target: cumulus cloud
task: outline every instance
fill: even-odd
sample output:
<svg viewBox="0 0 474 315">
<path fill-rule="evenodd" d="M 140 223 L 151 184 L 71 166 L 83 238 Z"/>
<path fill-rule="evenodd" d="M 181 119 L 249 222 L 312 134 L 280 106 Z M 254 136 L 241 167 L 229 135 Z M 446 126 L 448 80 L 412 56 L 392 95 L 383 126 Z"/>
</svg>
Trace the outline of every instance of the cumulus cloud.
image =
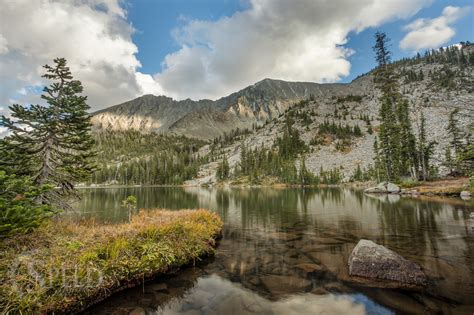
<svg viewBox="0 0 474 315">
<path fill-rule="evenodd" d="M 181 49 L 167 56 L 163 62 L 163 71 L 154 75 L 154 78 L 165 92 L 176 98 L 209 98 L 213 99 L 223 96 L 267 77 L 279 79 L 299 81 L 334 82 L 349 74 L 350 64 L 347 58 L 351 52 L 344 47 L 351 31 L 359 32 L 369 27 L 374 27 L 391 20 L 410 17 L 431 1 L 421 0 L 363 0 L 359 1 L 347 0 L 328 1 L 302 0 L 298 1 L 278 0 L 251 0 L 248 9 L 214 21 L 190 20 L 185 25 L 174 31 L 174 36 Z"/>
<path fill-rule="evenodd" d="M 91 106 L 96 109 L 115 104 L 137 96 L 144 92 L 137 79 L 137 69 L 141 66 L 135 55 L 138 50 L 131 37 L 134 30 L 126 19 L 126 12 L 120 5 L 121 0 L 69 0 L 65 1 L 45 0 L 4 0 L 0 12 L 0 86 L 0 105 L 8 105 L 11 98 L 20 103 L 39 102 L 38 93 L 18 93 L 26 87 L 42 86 L 47 83 L 40 77 L 43 73 L 42 65 L 51 64 L 54 57 L 65 57 L 75 77 L 82 81 Z"/>
<path fill-rule="evenodd" d="M 120 0 L 3 0 L 0 16 L 0 103 L 4 108 L 13 99 L 20 103 L 39 102 L 37 88 L 47 83 L 41 77 L 43 70 L 41 66 L 50 62 L 56 57 L 66 57 L 76 78 L 82 81 L 91 106 L 98 109 L 125 101 L 146 93 L 169 95 L 179 99 L 188 98 L 196 99 L 221 97 L 267 77 L 295 81 L 334 82 L 349 74 L 350 64 L 347 58 L 353 52 L 343 46 L 347 43 L 348 34 L 377 26 L 391 20 L 411 17 L 423 7 L 429 4 L 432 0 L 337 0 L 333 1 L 317 0 L 250 0 L 248 8 L 214 21 L 186 19 L 182 21 L 183 25 L 173 31 L 173 35 L 180 48 L 163 59 L 163 71 L 152 75 L 140 72 L 140 63 L 136 56 L 138 49 L 132 40 L 133 28 L 127 18 L 127 13 Z"/>
<path fill-rule="evenodd" d="M 2 54 L 6 54 L 8 51 L 7 41 L 0 33 L 0 55 Z"/>
<path fill-rule="evenodd" d="M 405 26 L 405 30 L 409 31 L 401 41 L 399 46 L 403 49 L 417 51 L 423 49 L 438 48 L 449 41 L 455 34 L 455 29 L 450 25 L 468 13 L 469 9 L 468 7 L 458 7 L 448 6 L 443 9 L 441 16 L 431 19 L 418 19 L 411 23 Z"/>
</svg>

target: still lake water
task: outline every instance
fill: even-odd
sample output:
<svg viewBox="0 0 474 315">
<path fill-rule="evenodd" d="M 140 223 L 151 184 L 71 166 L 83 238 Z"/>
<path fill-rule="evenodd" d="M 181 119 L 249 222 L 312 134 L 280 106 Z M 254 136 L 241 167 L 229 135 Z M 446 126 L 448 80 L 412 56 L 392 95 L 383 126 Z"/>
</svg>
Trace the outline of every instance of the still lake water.
<svg viewBox="0 0 474 315">
<path fill-rule="evenodd" d="M 359 191 L 344 189 L 289 189 L 255 188 L 227 189 L 151 187 L 85 189 L 81 191 L 83 198 L 76 206 L 76 216 L 92 217 L 111 224 L 127 220 L 127 211 L 119 205 L 128 195 L 136 195 L 140 208 L 157 208 L 180 209 L 207 208 L 217 212 L 225 222 L 223 235 L 214 258 L 170 276 L 148 283 L 143 287 L 129 289 L 118 293 L 88 310 L 86 314 L 341 314 L 380 314 L 413 313 L 474 314 L 474 220 L 468 217 L 474 209 L 473 204 L 459 199 L 386 196 L 368 196 Z M 365 288 L 354 285 L 347 281 L 347 260 L 354 246 L 362 238 L 373 240 L 420 264 L 430 279 L 430 285 L 424 293 L 410 293 L 399 290 Z"/>
</svg>

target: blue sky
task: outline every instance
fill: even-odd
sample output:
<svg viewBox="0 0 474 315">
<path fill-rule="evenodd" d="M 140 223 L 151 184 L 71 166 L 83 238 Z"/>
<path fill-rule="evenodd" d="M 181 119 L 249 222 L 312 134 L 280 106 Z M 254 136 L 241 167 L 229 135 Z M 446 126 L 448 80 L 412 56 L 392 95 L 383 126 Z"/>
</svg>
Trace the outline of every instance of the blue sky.
<svg viewBox="0 0 474 315">
<path fill-rule="evenodd" d="M 472 6 L 472 2 L 467 0 L 459 0 L 457 1 L 436 1 L 430 6 L 421 10 L 418 14 L 407 20 L 399 20 L 379 26 L 375 28 L 370 28 L 358 34 L 350 34 L 350 40 L 347 46 L 355 50 L 356 53 L 349 58 L 351 62 L 352 66 L 350 75 L 342 80 L 342 82 L 349 82 L 360 74 L 367 72 L 375 66 L 372 49 L 374 31 L 379 30 L 386 32 L 392 41 L 391 48 L 394 60 L 412 56 L 417 52 L 410 50 L 404 50 L 399 47 L 399 43 L 406 33 L 403 27 L 409 22 L 421 18 L 431 18 L 439 16 L 446 5 L 465 7 Z M 448 41 L 443 45 L 449 45 L 458 43 L 461 41 L 467 41 L 474 42 L 474 20 L 472 11 L 454 23 L 452 27 L 456 30 L 456 34 Z"/>
<path fill-rule="evenodd" d="M 172 30 L 184 24 L 184 19 L 194 19 L 215 21 L 224 16 L 231 16 L 237 11 L 245 9 L 248 5 L 241 1 L 237 0 L 193 0 L 189 1 L 179 0 L 161 0 L 157 1 L 149 0 L 141 0 L 128 4 L 128 19 L 132 24 L 136 31 L 133 35 L 133 40 L 139 48 L 138 57 L 142 64 L 144 72 L 151 73 L 155 73 L 162 70 L 161 63 L 166 55 L 179 49 L 180 47 L 173 38 Z"/>
<path fill-rule="evenodd" d="M 28 104 L 42 102 L 38 95 L 47 81 L 41 77 L 43 73 L 42 65 L 49 64 L 55 57 L 65 57 L 75 77 L 82 82 L 92 111 L 123 102 L 145 94 L 165 95 L 178 99 L 217 99 L 267 78 L 295 81 L 326 82 L 347 82 L 374 67 L 373 35 L 376 30 L 385 31 L 391 39 L 394 59 L 414 55 L 416 51 L 439 47 L 468 40 L 474 42 L 473 1 L 463 0 L 243 0 L 63 0 L 16 0 L 3 2 L 0 14 L 0 114 L 8 114 L 8 106 L 13 103 Z"/>
<path fill-rule="evenodd" d="M 140 0 L 128 5 L 129 19 L 136 30 L 132 40 L 139 46 L 138 58 L 142 64 L 142 71 L 148 73 L 156 73 L 162 71 L 162 61 L 166 55 L 175 51 L 180 48 L 172 37 L 172 30 L 183 24 L 183 19 L 191 19 L 215 21 L 224 16 L 232 16 L 235 12 L 247 9 L 249 5 L 247 2 L 238 0 L 193 0 L 189 1 L 179 0 L 175 1 L 169 0 L 156 1 L 148 0 Z M 398 59 L 414 55 L 415 51 L 399 49 L 398 44 L 406 33 L 403 27 L 408 23 L 419 18 L 431 18 L 438 17 L 446 5 L 464 7 L 472 6 L 472 1 L 466 0 L 459 0 L 449 1 L 437 0 L 431 5 L 421 10 L 410 19 L 401 19 L 378 26 L 369 28 L 359 33 L 353 31 L 349 35 L 349 41 L 346 46 L 354 50 L 354 54 L 349 57 L 352 67 L 349 75 L 343 78 L 339 82 L 349 82 L 360 74 L 365 73 L 375 66 L 372 49 L 374 31 L 379 30 L 386 32 L 392 40 L 392 51 L 394 59 Z M 451 25 L 455 28 L 456 34 L 445 45 L 457 43 L 468 40 L 474 43 L 474 20 L 472 11 Z"/>
</svg>

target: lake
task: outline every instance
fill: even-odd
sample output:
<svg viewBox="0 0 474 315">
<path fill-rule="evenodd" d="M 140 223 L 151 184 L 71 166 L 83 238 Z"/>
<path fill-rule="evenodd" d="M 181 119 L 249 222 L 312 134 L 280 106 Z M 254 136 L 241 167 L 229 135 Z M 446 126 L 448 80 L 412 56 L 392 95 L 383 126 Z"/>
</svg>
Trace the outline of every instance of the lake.
<svg viewBox="0 0 474 315">
<path fill-rule="evenodd" d="M 143 287 L 128 289 L 116 294 L 88 310 L 86 314 L 323 314 L 376 314 L 417 313 L 472 314 L 474 309 L 474 220 L 468 217 L 474 210 L 473 204 L 460 199 L 433 197 L 368 196 L 359 191 L 335 188 L 320 189 L 222 188 L 129 187 L 123 188 L 81 189 L 82 200 L 75 205 L 75 217 L 92 217 L 99 221 L 111 224 L 127 220 L 127 211 L 119 205 L 128 195 L 136 195 L 139 208 L 156 208 L 179 209 L 207 208 L 218 213 L 225 223 L 223 234 L 218 246 L 216 256 L 169 276 L 148 283 Z M 347 282 L 347 262 L 352 249 L 360 239 L 369 239 L 388 248 L 421 265 L 431 281 L 424 293 L 409 293 L 399 290 L 364 288 Z"/>
</svg>

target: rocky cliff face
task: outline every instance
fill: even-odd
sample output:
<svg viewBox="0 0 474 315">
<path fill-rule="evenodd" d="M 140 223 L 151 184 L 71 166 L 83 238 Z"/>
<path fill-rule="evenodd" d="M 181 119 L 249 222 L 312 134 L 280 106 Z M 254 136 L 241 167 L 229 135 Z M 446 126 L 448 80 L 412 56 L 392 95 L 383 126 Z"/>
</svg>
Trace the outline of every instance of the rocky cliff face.
<svg viewBox="0 0 474 315">
<path fill-rule="evenodd" d="M 145 95 L 135 99 L 94 113 L 92 117 L 93 130 L 126 130 L 131 129 L 146 132 L 152 131 L 159 132 L 168 132 L 171 125 L 189 113 L 193 111 L 208 109 L 212 108 L 213 102 L 209 100 L 195 101 L 190 100 L 176 101 L 171 98 L 164 96 Z"/>
</svg>

